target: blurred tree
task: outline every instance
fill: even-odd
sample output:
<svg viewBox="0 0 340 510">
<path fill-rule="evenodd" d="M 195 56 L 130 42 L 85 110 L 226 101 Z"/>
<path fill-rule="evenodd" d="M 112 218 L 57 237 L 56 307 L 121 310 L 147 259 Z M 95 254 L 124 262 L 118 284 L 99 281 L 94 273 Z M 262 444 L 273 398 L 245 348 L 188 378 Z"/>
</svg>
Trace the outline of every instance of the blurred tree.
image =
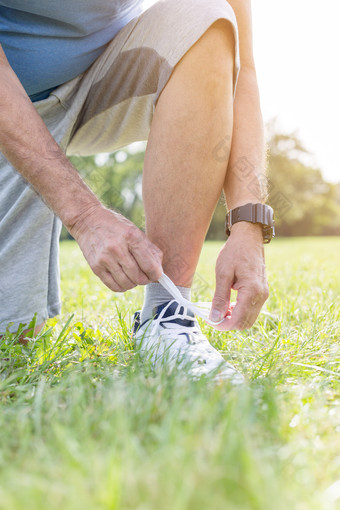
<svg viewBox="0 0 340 510">
<path fill-rule="evenodd" d="M 77 156 L 73 156 L 69 158 L 87 184 L 106 207 L 118 211 L 133 222 L 140 228 L 144 228 L 144 211 L 142 201 L 142 173 L 144 161 L 144 151 L 136 151 L 129 152 L 129 148 L 110 154 L 103 154 L 96 156 L 89 156 L 83 157 Z M 66 239 L 71 237 L 67 230 L 63 227 L 61 239 Z"/>
<path fill-rule="evenodd" d="M 265 184 L 268 190 L 268 203 L 274 208 L 277 235 L 285 236 L 324 235 L 340 235 L 340 183 L 337 185 L 325 182 L 319 169 L 315 168 L 311 161 L 312 157 L 304 147 L 296 133 L 285 134 L 278 131 L 275 120 L 267 125 L 268 139 L 268 170 Z M 144 211 L 142 201 L 142 175 L 145 144 L 138 148 L 134 144 L 111 154 L 101 154 L 97 156 L 80 157 L 72 156 L 70 160 L 94 192 L 107 207 L 117 210 L 132 221 L 140 228 L 144 228 Z M 222 196 L 214 213 L 207 235 L 207 239 L 225 239 L 225 216 L 226 208 Z M 70 237 L 67 231 L 63 228 L 62 239 Z"/>
<path fill-rule="evenodd" d="M 268 203 L 274 208 L 277 234 L 285 236 L 324 235 L 340 234 L 340 205 L 337 199 L 337 185 L 325 182 L 319 169 L 309 164 L 310 155 L 304 147 L 296 134 L 281 134 L 274 130 L 270 131 L 273 125 L 269 125 L 268 154 Z"/>
</svg>

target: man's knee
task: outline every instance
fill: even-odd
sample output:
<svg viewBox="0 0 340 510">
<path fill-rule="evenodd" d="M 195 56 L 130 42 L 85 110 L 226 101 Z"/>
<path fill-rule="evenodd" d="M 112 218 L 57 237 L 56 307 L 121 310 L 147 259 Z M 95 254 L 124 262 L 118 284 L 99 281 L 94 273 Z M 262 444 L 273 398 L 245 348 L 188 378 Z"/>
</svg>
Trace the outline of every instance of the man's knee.
<svg viewBox="0 0 340 510">
<path fill-rule="evenodd" d="M 217 44 L 216 50 L 221 50 L 223 47 L 229 53 L 234 54 L 235 41 L 234 34 L 234 30 L 231 22 L 224 18 L 220 18 L 213 23 L 204 33 L 201 38 L 211 39 L 211 44 Z"/>
<path fill-rule="evenodd" d="M 219 19 L 211 25 L 191 47 L 180 61 L 175 65 L 174 74 L 180 70 L 191 80 L 202 85 L 206 82 L 210 86 L 223 86 L 229 78 L 231 84 L 233 79 L 235 55 L 235 44 L 233 28 L 230 22 L 225 19 Z"/>
</svg>

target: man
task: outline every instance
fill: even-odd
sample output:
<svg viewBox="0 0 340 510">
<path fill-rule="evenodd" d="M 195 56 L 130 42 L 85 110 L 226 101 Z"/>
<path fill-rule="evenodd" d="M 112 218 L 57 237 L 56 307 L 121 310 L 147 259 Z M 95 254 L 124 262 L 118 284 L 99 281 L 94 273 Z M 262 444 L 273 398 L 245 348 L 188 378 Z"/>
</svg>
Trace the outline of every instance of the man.
<svg viewBox="0 0 340 510">
<path fill-rule="evenodd" d="M 140 0 L 31 0 L 0 0 L 0 151 L 0 266 L 1 332 L 12 321 L 12 332 L 22 323 L 28 324 L 35 313 L 39 331 L 46 319 L 60 313 L 58 261 L 58 242 L 61 220 L 77 242 L 94 273 L 114 292 L 123 292 L 138 285 L 146 285 L 144 304 L 135 329 L 136 341 L 148 349 L 166 346 L 172 359 L 179 353 L 193 362 L 193 372 L 198 375 L 216 370 L 229 375 L 235 372 L 209 344 L 189 310 L 178 305 L 158 281 L 163 271 L 174 282 L 184 298 L 189 299 L 192 280 L 213 210 L 223 189 L 229 209 L 262 202 L 261 183 L 264 166 L 263 130 L 252 48 L 251 8 L 249 0 L 161 0 L 145 11 Z M 216 286 L 211 315 L 220 330 L 245 329 L 253 324 L 268 294 L 263 251 L 263 226 L 247 219 L 232 225 L 229 239 L 219 254 L 216 266 Z M 113 151 L 135 141 L 148 139 L 143 175 L 143 196 L 146 220 L 145 234 L 118 213 L 106 209 L 86 186 L 64 154 L 82 155 Z M 237 303 L 230 316 L 230 288 L 238 291 Z"/>
</svg>

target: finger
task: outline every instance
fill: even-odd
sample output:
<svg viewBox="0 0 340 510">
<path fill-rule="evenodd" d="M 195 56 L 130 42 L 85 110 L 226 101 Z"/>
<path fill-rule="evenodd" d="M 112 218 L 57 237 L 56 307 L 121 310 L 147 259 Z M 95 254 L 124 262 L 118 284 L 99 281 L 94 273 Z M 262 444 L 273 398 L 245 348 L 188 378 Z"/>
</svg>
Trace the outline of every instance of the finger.
<svg viewBox="0 0 340 510">
<path fill-rule="evenodd" d="M 100 271 L 93 271 L 101 278 L 101 268 L 112 276 L 113 280 L 117 283 L 121 290 L 120 289 L 120 293 L 133 288 L 137 285 L 130 278 L 122 266 L 122 262 L 130 257 L 126 250 L 121 250 L 116 260 L 112 257 L 103 257 L 100 263 L 99 267 Z"/>
<path fill-rule="evenodd" d="M 218 326 L 223 330 L 242 330 L 250 328 L 253 325 L 257 318 L 263 305 L 264 299 L 258 297 L 248 290 L 240 289 L 238 293 L 236 304 L 231 314 L 231 318 L 226 318 L 224 322 Z"/>
<path fill-rule="evenodd" d="M 115 292 L 123 292 L 123 290 L 120 286 L 108 271 L 104 271 L 99 275 L 97 275 L 106 286 L 111 290 Z"/>
<path fill-rule="evenodd" d="M 146 237 L 138 242 L 128 246 L 131 254 L 137 263 L 141 271 L 146 274 L 150 282 L 154 282 L 158 280 L 162 274 L 163 270 L 161 262 L 161 255 L 160 249 L 153 245 Z"/>
<path fill-rule="evenodd" d="M 102 280 L 110 289 L 116 292 L 124 292 L 135 287 L 136 286 L 129 278 L 124 272 L 123 268 L 120 265 L 111 263 L 111 264 L 104 267 L 102 271 L 94 273 L 102 279 Z"/>
<path fill-rule="evenodd" d="M 233 277 L 231 273 L 223 272 L 216 272 L 216 287 L 214 297 L 213 296 L 212 306 L 210 314 L 210 320 L 217 322 L 223 319 L 227 315 L 230 304 L 230 299 L 231 289 L 233 281 Z"/>
<path fill-rule="evenodd" d="M 115 280 L 123 290 L 124 291 L 129 290 L 135 287 L 136 287 L 136 285 L 129 277 L 125 272 L 122 266 L 119 264 L 117 269 L 113 273 L 111 272 L 112 275 Z"/>
<path fill-rule="evenodd" d="M 135 286 L 138 285 L 145 285 L 150 282 L 148 277 L 140 268 L 136 261 L 129 252 L 128 252 L 124 258 L 119 262 L 125 274 Z"/>
</svg>

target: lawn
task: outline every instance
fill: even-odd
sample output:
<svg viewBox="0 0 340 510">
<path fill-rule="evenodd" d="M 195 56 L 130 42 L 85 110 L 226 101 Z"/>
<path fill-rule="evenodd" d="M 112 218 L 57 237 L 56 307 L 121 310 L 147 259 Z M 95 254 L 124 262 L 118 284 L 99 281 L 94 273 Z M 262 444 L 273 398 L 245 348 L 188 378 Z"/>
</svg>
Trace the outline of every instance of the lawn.
<svg viewBox="0 0 340 510">
<path fill-rule="evenodd" d="M 48 327 L 25 348 L 10 335 L 0 344 L 0 510 L 53 510 L 207 510 L 340 509 L 340 290 L 339 238 L 276 239 L 266 249 L 271 295 L 254 328 L 246 332 L 219 333 L 203 324 L 203 328 L 213 344 L 246 376 L 247 383 L 244 387 L 216 386 L 208 380 L 190 381 L 180 373 L 154 372 L 134 352 L 129 327 L 132 315 L 142 304 L 143 288 L 138 288 L 121 295 L 109 292 L 90 271 L 74 242 L 64 242 L 61 246 L 61 269 L 64 306 L 62 316 L 49 321 Z M 194 282 L 193 299 L 211 300 L 213 294 L 214 264 L 221 243 L 206 243 Z"/>
</svg>

